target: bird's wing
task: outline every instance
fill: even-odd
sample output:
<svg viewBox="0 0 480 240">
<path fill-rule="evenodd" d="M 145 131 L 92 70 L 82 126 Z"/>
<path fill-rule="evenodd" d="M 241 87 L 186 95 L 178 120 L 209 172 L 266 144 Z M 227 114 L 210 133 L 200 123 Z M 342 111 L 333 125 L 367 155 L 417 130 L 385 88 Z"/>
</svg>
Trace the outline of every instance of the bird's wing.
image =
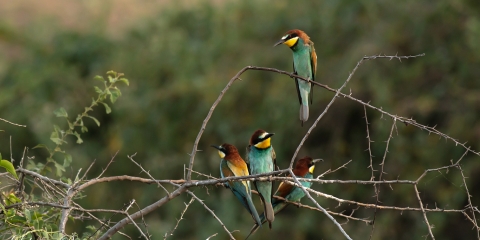
<svg viewBox="0 0 480 240">
<path fill-rule="evenodd" d="M 273 147 L 272 148 L 271 155 L 274 166 L 273 168 L 275 172 L 277 169 L 276 158 L 276 154 Z"/>
<path fill-rule="evenodd" d="M 247 185 L 245 181 L 236 181 L 234 182 L 230 182 L 228 183 L 229 187 L 237 198 L 241 201 L 244 206 L 251 212 L 246 199 L 248 194 L 247 188 L 248 190 L 249 185 Z M 235 167 L 234 166 L 235 171 L 231 169 L 232 164 L 226 160 L 222 159 L 220 166 L 221 174 L 222 178 L 236 176 L 243 176 L 242 174 L 238 175 L 234 172 L 238 173 L 239 169 Z"/>
<path fill-rule="evenodd" d="M 312 42 L 310 42 L 310 59 L 312 75 L 312 81 L 315 81 L 315 78 L 317 66 L 317 56 L 314 47 L 314 43 Z M 314 84 L 311 84 L 310 97 L 310 104 L 312 104 L 313 100 L 313 88 Z"/>
<path fill-rule="evenodd" d="M 311 42 L 310 45 L 310 57 L 312 73 L 312 81 L 315 81 L 315 77 L 317 68 L 317 57 L 314 46 L 313 42 Z"/>
<path fill-rule="evenodd" d="M 220 170 L 221 178 L 230 177 L 230 176 L 234 176 L 232 172 L 229 169 L 227 165 L 225 160 L 223 159 L 222 158 L 220 165 Z M 226 183 L 224 185 L 228 188 L 230 188 L 230 186 L 228 182 L 224 182 Z"/>
<path fill-rule="evenodd" d="M 293 185 L 287 183 L 281 182 L 275 194 L 276 196 L 280 196 L 281 197 L 286 198 L 287 195 L 292 191 L 293 187 Z M 273 199 L 272 197 L 272 202 L 274 201 L 278 201 L 277 199 Z"/>
<path fill-rule="evenodd" d="M 302 104 L 301 95 L 300 96 L 299 86 L 298 79 L 295 78 L 295 84 L 297 92 L 298 100 L 299 98 L 299 103 Z M 298 75 L 296 70 L 295 68 L 295 64 L 293 61 L 293 70 L 295 75 Z"/>
<path fill-rule="evenodd" d="M 245 164 L 244 166 L 246 167 L 240 167 L 236 166 L 230 162 L 228 161 L 227 160 L 227 165 L 229 170 L 235 175 L 233 176 L 248 176 L 249 174 L 249 172 Z M 247 193 L 247 189 L 250 189 L 250 182 L 248 181 L 238 181 L 232 183 L 241 183 L 243 184 L 245 189 L 245 193 Z"/>
<path fill-rule="evenodd" d="M 252 145 L 248 145 L 246 148 L 246 152 L 245 159 L 244 159 L 247 165 L 247 167 L 249 171 L 250 172 L 251 172 L 250 165 L 249 155 L 251 146 Z"/>
<path fill-rule="evenodd" d="M 272 145 L 271 150 L 272 148 L 271 152 L 271 156 L 273 164 L 273 171 L 276 171 L 277 169 L 276 158 L 276 154 Z M 274 194 L 273 190 L 275 186 L 274 182 L 276 181 L 272 181 L 272 185 L 271 198 L 269 198 L 273 200 L 273 196 Z"/>
</svg>

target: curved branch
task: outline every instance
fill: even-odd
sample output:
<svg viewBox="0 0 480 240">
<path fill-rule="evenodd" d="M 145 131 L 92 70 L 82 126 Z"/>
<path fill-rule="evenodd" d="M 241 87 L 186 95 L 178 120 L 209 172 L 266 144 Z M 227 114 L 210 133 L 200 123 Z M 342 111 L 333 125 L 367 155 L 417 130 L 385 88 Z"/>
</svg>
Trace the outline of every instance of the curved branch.
<svg viewBox="0 0 480 240">
<path fill-rule="evenodd" d="M 99 239 L 100 240 L 104 240 L 109 239 L 117 232 L 124 227 L 134 219 L 141 217 L 141 216 L 149 213 L 168 202 L 186 191 L 187 189 L 186 185 L 182 185 L 181 187 L 171 193 L 171 194 L 164 197 L 158 201 L 130 215 L 130 217 L 126 217 L 124 218 L 112 227 L 105 232 Z"/>
</svg>

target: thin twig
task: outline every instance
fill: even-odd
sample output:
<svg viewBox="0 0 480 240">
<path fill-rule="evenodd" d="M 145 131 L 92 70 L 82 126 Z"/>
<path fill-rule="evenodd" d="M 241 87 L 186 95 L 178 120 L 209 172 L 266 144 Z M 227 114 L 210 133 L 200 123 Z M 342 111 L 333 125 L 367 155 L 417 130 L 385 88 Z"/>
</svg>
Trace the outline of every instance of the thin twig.
<svg viewBox="0 0 480 240">
<path fill-rule="evenodd" d="M 135 203 L 135 200 L 132 200 L 129 205 L 126 209 L 127 210 L 123 211 L 124 213 L 134 226 L 138 229 L 142 236 L 146 239 L 151 239 L 146 235 L 145 234 L 142 230 L 136 223 L 128 213 L 129 208 Z"/>
<path fill-rule="evenodd" d="M 169 195 L 166 196 L 152 204 L 138 211 L 133 214 L 131 214 L 129 218 L 124 218 L 109 229 L 98 239 L 100 240 L 104 240 L 109 239 L 117 232 L 131 222 L 130 218 L 131 219 L 135 219 L 142 216 L 147 214 L 160 207 L 171 200 L 175 198 L 179 195 L 186 191 L 187 189 L 186 185 L 184 185 L 174 191 Z"/>
<path fill-rule="evenodd" d="M 480 239 L 480 234 L 477 222 L 476 220 L 475 211 L 472 204 L 471 200 L 471 196 L 468 189 L 466 182 L 466 178 L 464 175 L 463 170 L 459 163 L 458 167 L 462 176 L 463 184 L 465 187 L 466 192 L 467 194 L 468 204 L 468 208 L 471 210 L 473 222 L 475 227 L 476 227 L 477 237 L 477 239 Z"/>
<path fill-rule="evenodd" d="M 144 169 L 141 165 L 134 160 L 133 159 L 134 156 L 136 156 L 136 153 L 130 156 L 127 157 L 143 171 L 141 172 L 143 172 L 148 175 L 151 179 L 155 181 L 155 178 L 152 177 L 149 172 Z M 158 182 L 156 182 L 158 186 L 162 188 L 167 194 L 167 195 L 171 193 L 162 185 L 162 184 L 157 181 Z"/>
<path fill-rule="evenodd" d="M 331 220 L 339 229 L 342 233 L 347 239 L 351 240 L 351 238 L 349 236 L 341 226 L 325 209 L 321 207 L 315 199 L 311 196 L 307 190 L 299 181 L 291 169 L 289 169 L 289 172 L 293 179 L 297 185 L 297 187 L 300 187 L 308 198 Z"/>
<path fill-rule="evenodd" d="M 187 193 L 191 195 L 194 198 L 201 204 L 202 204 L 205 209 L 211 213 L 214 218 L 218 221 L 228 235 L 229 235 L 230 239 L 235 240 L 235 239 L 231 233 L 237 231 L 235 230 L 231 232 L 227 229 L 223 222 L 217 217 L 213 210 L 212 210 L 199 198 L 192 192 L 188 190 L 187 189 Z"/>
<path fill-rule="evenodd" d="M 195 198 L 192 197 L 188 203 L 186 205 L 185 203 L 185 208 L 182 212 L 179 219 L 178 219 L 176 224 L 174 228 L 169 232 L 171 233 L 165 233 L 164 240 L 169 236 L 173 236 L 174 231 L 176 230 L 181 220 L 183 220 L 183 217 L 189 206 L 194 202 Z"/>
<path fill-rule="evenodd" d="M 385 162 L 389 147 L 390 141 L 393 137 L 392 135 L 394 129 L 396 125 L 396 118 L 394 118 L 389 136 L 386 142 L 386 145 L 383 158 L 381 164 L 378 165 L 382 166 L 380 168 L 379 181 L 381 181 L 383 176 L 384 170 Z M 378 205 L 379 202 L 380 186 L 378 187 L 374 184 L 375 194 L 376 200 L 375 205 Z M 377 212 L 377 208 L 374 209 L 373 217 L 373 221 L 372 228 L 370 236 L 370 240 L 372 237 L 374 232 L 376 216 Z M 372 176 L 373 174 L 373 165 L 372 167 Z M 369 148 L 370 150 L 370 145 Z"/>
<path fill-rule="evenodd" d="M 328 105 L 325 107 L 324 111 L 320 114 L 312 125 L 302 139 L 291 159 L 289 167 L 290 169 L 293 168 L 293 164 L 295 159 L 296 159 L 298 153 L 306 140 L 316 126 L 318 122 L 319 122 L 329 109 L 335 100 L 336 100 L 340 93 L 342 89 L 346 86 L 353 76 L 356 71 L 362 63 L 366 60 L 372 59 L 364 56 L 357 64 L 353 70 L 343 84 L 336 92 L 334 96 L 330 101 Z M 309 81 L 313 83 L 315 82 L 311 81 Z"/>
<path fill-rule="evenodd" d="M 429 223 L 428 218 L 427 218 L 425 209 L 424 209 L 422 201 L 420 197 L 419 192 L 417 188 L 417 185 L 414 185 L 414 188 L 417 198 L 419 202 L 420 207 L 422 211 L 422 214 L 424 218 L 425 222 L 427 225 L 429 233 L 432 239 L 434 240 L 435 238 L 433 234 L 431 229 L 431 225 Z"/>
<path fill-rule="evenodd" d="M 21 127 L 28 127 L 25 125 L 23 125 L 11 122 L 5 119 L 1 118 L 0 119 L 0 120 L 10 124 L 13 125 Z"/>
</svg>

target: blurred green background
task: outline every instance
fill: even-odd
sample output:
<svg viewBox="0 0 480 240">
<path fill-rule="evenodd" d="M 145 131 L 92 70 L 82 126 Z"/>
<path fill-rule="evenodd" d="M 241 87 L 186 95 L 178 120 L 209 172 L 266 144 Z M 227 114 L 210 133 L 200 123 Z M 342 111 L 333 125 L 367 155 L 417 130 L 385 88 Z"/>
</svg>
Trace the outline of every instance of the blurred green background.
<svg viewBox="0 0 480 240">
<path fill-rule="evenodd" d="M 425 53 L 425 57 L 401 61 L 381 59 L 364 62 L 344 91 L 391 113 L 414 119 L 420 123 L 432 126 L 479 151 L 480 126 L 478 120 L 480 113 L 480 2 L 471 0 L 405 1 L 297 1 L 291 0 L 197 1 L 95 1 L 4 1 L 0 7 L 0 117 L 28 126 L 24 129 L 0 122 L 0 151 L 5 157 L 10 155 L 9 141 L 12 136 L 12 157 L 19 161 L 25 148 L 48 142 L 54 124 L 64 125 L 63 120 L 54 117 L 53 110 L 64 106 L 72 117 L 81 111 L 95 95 L 93 77 L 112 69 L 126 74 L 131 87 L 121 87 L 123 93 L 108 116 L 100 106 L 93 115 L 101 121 L 101 128 L 89 121 L 89 132 L 83 135 L 84 143 L 78 146 L 72 137 L 65 149 L 74 156 L 66 175 L 74 178 L 79 168 L 86 169 L 93 160 L 97 161 L 89 176 L 96 177 L 115 153 L 120 151 L 105 176 L 124 175 L 145 176 L 126 156 L 137 153 L 135 159 L 157 179 L 181 179 L 195 138 L 210 107 L 230 78 L 247 65 L 270 67 L 291 71 L 293 53 L 285 46 L 273 48 L 273 44 L 289 29 L 298 28 L 306 31 L 315 43 L 318 58 L 317 81 L 335 88 L 339 88 L 362 56 L 375 54 L 410 55 Z M 250 71 L 241 76 L 243 80 L 235 82 L 216 109 L 200 142 L 194 170 L 218 177 L 219 157 L 209 145 L 227 142 L 244 149 L 252 132 L 259 128 L 276 133 L 272 140 L 280 167 L 286 167 L 302 137 L 333 96 L 331 92 L 316 87 L 308 123 L 302 128 L 298 119 L 298 102 L 293 81 L 286 76 L 268 72 Z M 325 159 L 316 169 L 316 175 L 338 167 L 352 159 L 347 168 L 328 175 L 324 179 L 371 179 L 363 105 L 340 97 L 309 137 L 299 154 Z M 448 165 L 464 154 L 464 149 L 418 128 L 398 123 L 386 159 L 384 179 L 416 179 L 427 169 Z M 342 239 L 340 232 L 322 213 L 290 207 L 277 216 L 271 231 L 264 227 L 251 239 Z M 120 209 L 133 198 L 143 207 L 163 197 L 165 192 L 159 188 L 131 182 L 111 182 L 90 187 L 79 202 L 86 208 Z M 459 170 L 453 169 L 448 172 L 432 172 L 419 184 L 422 200 L 431 208 L 463 209 L 468 203 Z M 209 187 L 193 189 L 215 212 L 239 240 L 247 236 L 253 222 L 228 189 Z M 374 239 L 423 239 L 428 233 L 421 212 L 377 211 Z M 189 209 L 171 239 L 204 239 L 217 232 L 215 239 L 227 239 L 223 229 L 197 201 Z M 428 217 L 436 239 L 474 239 L 477 235 L 470 222 L 460 213 L 429 213 Z M 158 239 L 173 228 L 189 197 L 183 195 L 147 216 L 145 220 L 154 239 Z M 375 169 L 379 169 L 392 121 L 387 117 L 367 108 Z M 368 203 L 375 203 L 373 186 L 329 184 L 314 184 L 312 188 L 341 198 Z M 394 185 L 381 187 L 380 200 L 384 205 L 419 207 L 411 185 Z M 479 204 L 480 166 L 478 155 L 468 154 L 462 161 L 474 207 Z M 361 222 L 350 221 L 342 227 L 355 239 L 368 239 L 372 228 Z M 357 207 L 317 198 L 321 205 L 334 211 L 350 214 Z M 87 225 L 99 225 L 93 221 L 69 221 L 68 232 L 83 232 Z M 43 163 L 47 154 L 43 149 L 33 149 L 27 154 Z M 352 216 L 372 219 L 374 210 L 359 208 Z M 141 235 L 133 226 L 124 229 L 133 238 Z M 204 179 L 194 173 L 194 179 Z M 117 234 L 113 239 L 124 239 Z M 311 204 L 306 198 L 302 203 Z"/>
</svg>

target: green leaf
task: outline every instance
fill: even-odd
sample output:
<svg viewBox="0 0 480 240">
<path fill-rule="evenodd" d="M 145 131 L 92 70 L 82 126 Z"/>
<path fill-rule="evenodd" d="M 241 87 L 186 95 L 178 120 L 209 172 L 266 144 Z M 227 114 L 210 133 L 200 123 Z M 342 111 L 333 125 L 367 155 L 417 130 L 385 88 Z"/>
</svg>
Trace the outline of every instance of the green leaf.
<svg viewBox="0 0 480 240">
<path fill-rule="evenodd" d="M 79 144 L 83 143 L 83 142 L 82 138 L 81 138 L 79 133 L 75 131 L 73 134 L 73 135 L 77 137 L 77 139 L 76 143 Z M 82 131 L 83 133 L 83 128 L 85 127 L 82 127 Z"/>
<path fill-rule="evenodd" d="M 98 125 L 96 126 L 100 126 L 100 123 L 95 117 L 91 116 L 86 116 L 88 117 L 95 121 L 95 123 Z"/>
<path fill-rule="evenodd" d="M 54 125 L 54 130 L 58 133 L 59 133 L 63 136 L 65 132 L 58 126 L 56 125 Z"/>
<path fill-rule="evenodd" d="M 8 219 L 8 222 L 11 223 L 15 224 L 16 223 L 25 223 L 26 221 L 26 219 L 27 218 L 23 217 L 16 215 L 17 216 L 13 216 L 13 217 Z"/>
<path fill-rule="evenodd" d="M 17 180 L 18 178 L 18 177 L 16 173 L 15 169 L 13 165 L 10 161 L 6 160 L 1 160 L 0 163 L 0 167 L 2 167 L 6 169 L 6 171 L 13 175 Z"/>
<path fill-rule="evenodd" d="M 58 109 L 53 112 L 57 117 L 68 117 L 68 115 L 66 111 L 63 107 L 62 107 Z"/>
<path fill-rule="evenodd" d="M 106 112 L 107 114 L 111 113 L 111 109 L 107 103 L 100 102 L 105 106 Z"/>
<path fill-rule="evenodd" d="M 94 88 L 97 93 L 102 94 L 103 92 L 104 91 L 99 88 L 100 87 L 94 86 Z"/>
<path fill-rule="evenodd" d="M 117 79 L 111 76 L 108 76 L 109 81 L 110 83 L 114 83 L 116 80 Z"/>
<path fill-rule="evenodd" d="M 99 75 L 96 75 L 94 78 L 94 80 L 98 80 L 104 82 L 105 81 L 103 77 Z"/>
<path fill-rule="evenodd" d="M 42 219 L 44 215 L 43 214 L 38 212 L 39 211 L 34 211 L 32 215 L 32 220 L 40 220 Z"/>
<path fill-rule="evenodd" d="M 81 126 L 81 132 L 83 133 L 88 132 L 88 128 L 84 126 Z M 77 139 L 77 141 L 78 141 L 78 140 Z"/>
<path fill-rule="evenodd" d="M 62 139 L 60 139 L 57 132 L 56 131 L 52 132 L 52 133 L 50 137 L 50 140 L 57 144 L 58 145 L 62 145 L 63 141 L 62 143 Z"/>
<path fill-rule="evenodd" d="M 115 71 L 111 70 L 106 73 L 109 75 L 115 76 L 117 73 Z"/>
<path fill-rule="evenodd" d="M 31 149 L 44 148 L 49 152 L 50 152 L 50 149 L 44 144 L 39 144 L 35 146 Z"/>
<path fill-rule="evenodd" d="M 129 80 L 125 78 L 121 78 L 118 80 L 124 82 L 128 87 L 129 85 Z"/>
<path fill-rule="evenodd" d="M 117 99 L 120 95 L 121 97 L 121 93 L 119 89 L 115 87 L 115 88 L 111 90 L 110 99 L 113 104 Z"/>
<path fill-rule="evenodd" d="M 32 220 L 32 218 L 30 210 L 26 209 L 24 210 L 24 214 L 26 218 L 27 222 L 31 222 Z"/>
<path fill-rule="evenodd" d="M 74 127 L 73 123 L 67 120 L 69 127 L 70 130 L 73 130 L 74 128 Z"/>
<path fill-rule="evenodd" d="M 16 204 L 14 203 L 19 203 L 22 201 L 13 193 L 9 193 L 11 194 L 4 196 L 7 198 L 5 198 L 7 205 Z"/>
<path fill-rule="evenodd" d="M 98 100 L 101 102 L 105 100 L 107 95 L 107 94 L 111 94 L 108 92 L 108 88 L 105 92 L 105 93 L 99 95 Z"/>
<path fill-rule="evenodd" d="M 65 168 L 61 165 L 59 163 L 55 162 L 56 172 L 57 177 L 61 177 L 62 176 L 62 172 L 65 172 Z"/>
<path fill-rule="evenodd" d="M 96 100 L 93 98 L 92 97 L 92 102 L 91 106 L 97 106 L 98 105 Z"/>
<path fill-rule="evenodd" d="M 43 168 L 44 166 L 44 164 L 40 163 L 36 164 L 33 160 L 29 159 L 27 165 L 27 169 L 30 170 L 37 171 Z"/>
<path fill-rule="evenodd" d="M 65 154 L 65 156 L 63 166 L 65 168 L 69 167 L 72 161 L 72 156 L 69 154 Z"/>
</svg>

